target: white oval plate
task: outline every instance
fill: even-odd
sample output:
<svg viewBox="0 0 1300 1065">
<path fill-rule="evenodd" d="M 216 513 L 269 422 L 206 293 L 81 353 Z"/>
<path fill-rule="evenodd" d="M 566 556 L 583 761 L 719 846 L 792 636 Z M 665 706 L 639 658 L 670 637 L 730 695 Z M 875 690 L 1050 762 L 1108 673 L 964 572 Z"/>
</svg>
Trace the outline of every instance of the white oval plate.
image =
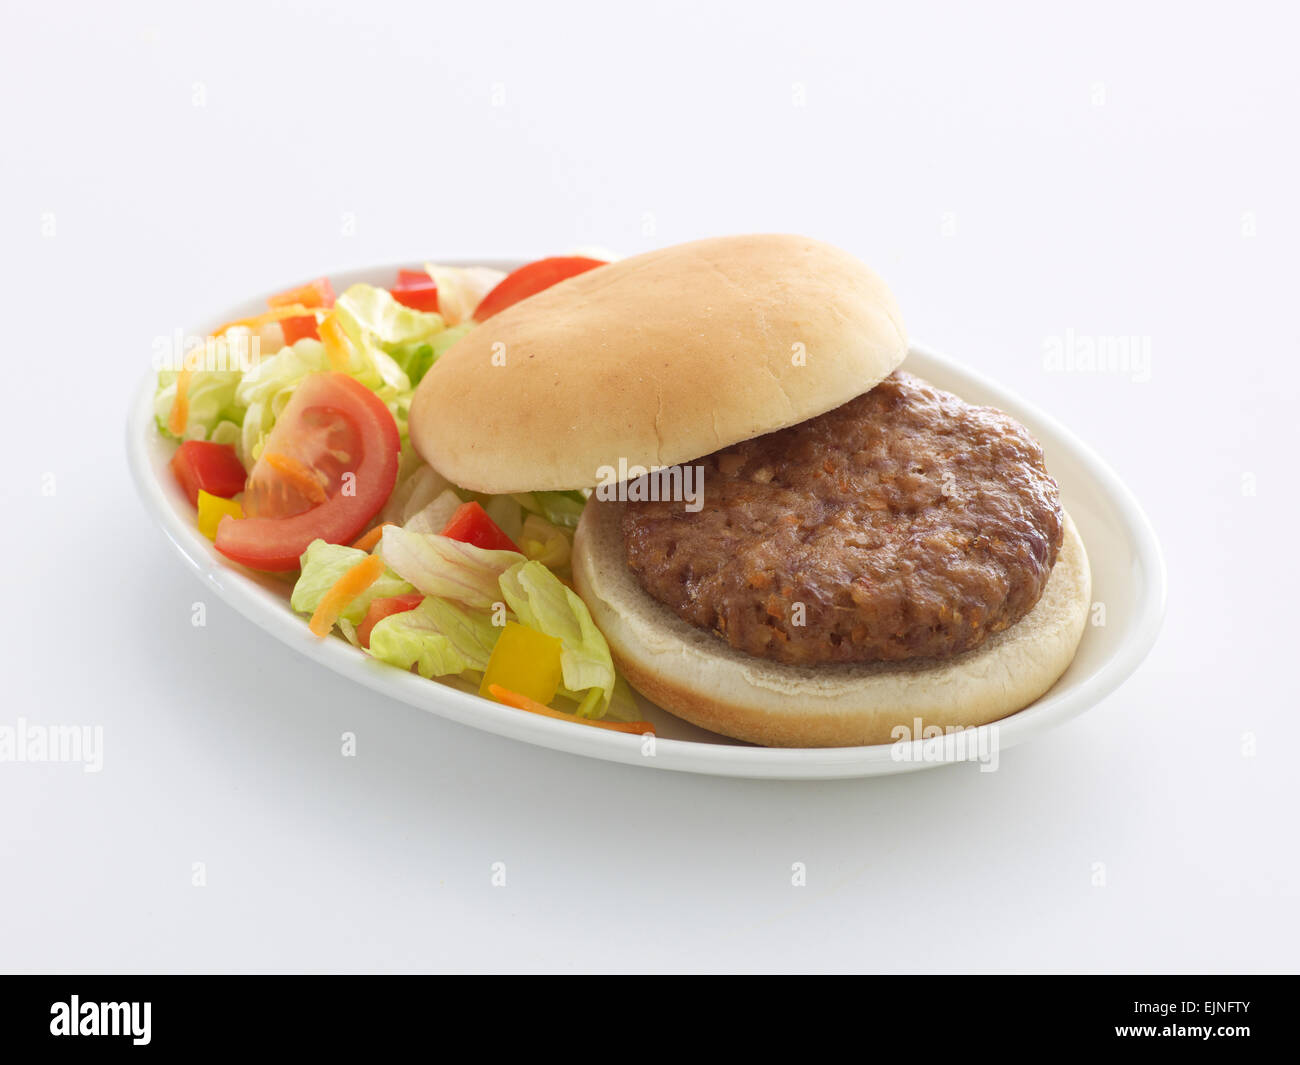
<svg viewBox="0 0 1300 1065">
<path fill-rule="evenodd" d="M 644 739 L 521 712 L 374 661 L 338 637 L 318 641 L 288 605 L 288 586 L 226 562 L 197 530 L 193 511 L 166 466 L 175 447 L 157 431 L 153 415 L 154 374 L 141 387 L 129 416 L 127 447 L 130 468 L 145 506 L 195 573 L 232 607 L 292 649 L 377 692 L 466 725 L 544 747 L 607 760 L 662 769 L 751 778 L 822 779 L 879 775 L 944 764 L 931 745 L 916 743 L 829 749 L 769 749 L 744 744 L 693 727 L 642 699 L 645 716 L 658 730 L 651 754 Z M 1042 443 L 1046 460 L 1087 547 L 1092 567 L 1094 600 L 1107 603 L 1107 624 L 1086 630 L 1075 660 L 1053 688 L 1029 707 L 981 731 L 1001 749 L 1025 741 L 1091 708 L 1124 681 L 1142 661 L 1158 634 L 1164 614 L 1166 577 L 1157 538 L 1136 501 L 1111 469 L 1057 422 L 964 366 L 914 344 L 904 368 L 971 402 L 997 407 L 1020 420 Z M 330 275 L 340 289 L 358 281 L 386 285 L 396 274 L 398 264 Z M 260 299 L 234 307 L 191 332 L 201 336 L 226 321 L 258 313 L 266 305 Z M 447 262 L 512 268 L 525 260 L 458 260 Z M 966 758 L 987 749 L 970 746 Z"/>
</svg>

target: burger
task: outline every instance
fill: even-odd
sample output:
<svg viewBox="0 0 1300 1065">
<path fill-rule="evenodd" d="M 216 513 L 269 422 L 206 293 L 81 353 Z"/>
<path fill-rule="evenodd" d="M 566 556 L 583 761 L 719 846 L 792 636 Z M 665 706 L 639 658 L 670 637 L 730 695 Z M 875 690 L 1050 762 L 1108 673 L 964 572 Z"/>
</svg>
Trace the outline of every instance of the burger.
<svg viewBox="0 0 1300 1065">
<path fill-rule="evenodd" d="M 1065 672 L 1081 639 L 1091 596 L 1087 553 L 1032 435 L 1006 413 L 971 404 L 907 372 L 908 339 L 896 301 L 883 281 L 855 256 L 797 235 L 751 235 L 701 240 L 624 259 L 561 282 L 493 316 L 447 351 L 419 385 L 410 412 L 411 443 L 424 459 L 457 485 L 488 494 L 581 489 L 591 494 L 574 540 L 573 581 L 630 685 L 664 709 L 712 732 L 768 746 L 827 747 L 888 743 L 915 728 L 963 729 L 996 721 L 1034 702 Z"/>
</svg>

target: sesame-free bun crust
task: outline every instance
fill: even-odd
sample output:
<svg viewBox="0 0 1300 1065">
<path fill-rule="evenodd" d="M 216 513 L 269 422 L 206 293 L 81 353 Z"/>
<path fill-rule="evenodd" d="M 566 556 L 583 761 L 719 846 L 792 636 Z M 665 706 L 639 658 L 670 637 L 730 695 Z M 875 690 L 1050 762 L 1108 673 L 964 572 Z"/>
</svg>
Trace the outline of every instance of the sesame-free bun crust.
<svg viewBox="0 0 1300 1065">
<path fill-rule="evenodd" d="M 912 731 L 917 717 L 928 726 L 975 726 L 992 722 L 1023 708 L 1045 693 L 1069 666 L 1084 631 L 1091 595 L 1091 576 L 1086 551 L 1072 520 L 1066 514 L 1063 544 L 1043 595 L 1029 614 L 976 649 L 951 658 L 909 662 L 799 667 L 772 662 L 737 651 L 713 634 L 694 627 L 645 593 L 626 563 L 621 525 L 622 503 L 590 501 L 575 536 L 573 563 L 575 586 L 608 641 L 617 666 L 633 687 L 664 709 L 696 725 L 733 738 L 773 747 L 832 747 L 891 743 L 896 725 Z"/>
<path fill-rule="evenodd" d="M 797 236 L 755 235 L 700 240 L 620 260 L 558 283 L 487 320 L 444 353 L 417 388 L 408 421 L 415 451 L 451 481 L 473 491 L 500 493 L 592 487 L 604 478 L 600 467 L 673 465 L 822 414 L 869 390 L 900 365 L 908 347 L 897 303 L 881 279 L 856 258 L 827 244 Z"/>
</svg>

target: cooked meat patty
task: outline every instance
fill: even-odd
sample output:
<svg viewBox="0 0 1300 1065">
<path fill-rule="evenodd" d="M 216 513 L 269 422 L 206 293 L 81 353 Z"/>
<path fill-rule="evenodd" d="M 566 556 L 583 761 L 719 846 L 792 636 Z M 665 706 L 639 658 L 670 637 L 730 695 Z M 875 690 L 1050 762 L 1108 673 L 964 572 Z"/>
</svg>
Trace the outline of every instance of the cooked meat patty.
<svg viewBox="0 0 1300 1065">
<path fill-rule="evenodd" d="M 695 626 L 712 630 L 740 651 L 786 663 L 864 662 L 951 656 L 974 648 L 1030 612 L 1045 587 L 1062 542 L 1063 520 L 1056 484 L 1044 468 L 1041 448 L 1022 425 L 995 409 L 973 406 L 911 375 L 897 371 L 869 392 L 822 416 L 704 457 L 703 509 L 691 513 L 681 501 L 628 502 L 622 522 L 628 563 L 645 591 Z"/>
</svg>

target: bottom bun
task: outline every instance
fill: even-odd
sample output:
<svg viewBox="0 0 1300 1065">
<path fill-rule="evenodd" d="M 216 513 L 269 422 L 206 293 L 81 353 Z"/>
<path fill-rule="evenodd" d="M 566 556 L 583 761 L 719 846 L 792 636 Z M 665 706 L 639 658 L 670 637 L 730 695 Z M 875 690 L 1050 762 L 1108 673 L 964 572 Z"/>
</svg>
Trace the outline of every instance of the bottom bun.
<svg viewBox="0 0 1300 1065">
<path fill-rule="evenodd" d="M 709 731 L 769 747 L 828 747 L 885 744 L 900 738 L 893 730 L 904 726 L 910 739 L 918 717 L 923 727 L 978 726 L 1019 711 L 1046 692 L 1069 666 L 1081 639 L 1090 605 L 1091 577 L 1086 551 L 1072 520 L 1065 515 L 1063 546 L 1041 598 L 1029 614 L 976 649 L 948 658 L 904 662 L 794 666 L 758 658 L 732 648 L 711 632 L 695 628 L 643 591 L 627 564 L 621 525 L 623 503 L 589 501 L 575 537 L 573 564 L 575 586 L 610 645 L 615 662 L 632 686 L 667 711 Z"/>
</svg>

